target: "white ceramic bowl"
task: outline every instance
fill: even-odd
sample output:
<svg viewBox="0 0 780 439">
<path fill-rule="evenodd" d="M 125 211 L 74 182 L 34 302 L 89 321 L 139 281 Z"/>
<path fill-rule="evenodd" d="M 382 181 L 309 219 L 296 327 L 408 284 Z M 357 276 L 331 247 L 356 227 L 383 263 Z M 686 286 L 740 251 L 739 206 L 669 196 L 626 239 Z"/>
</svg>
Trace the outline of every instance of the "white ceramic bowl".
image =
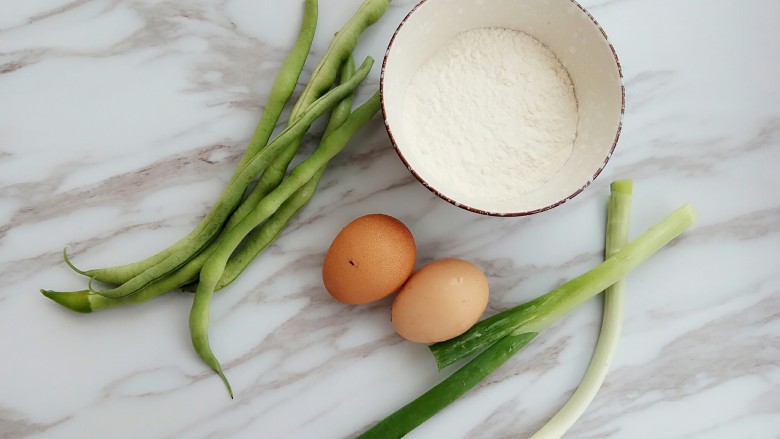
<svg viewBox="0 0 780 439">
<path fill-rule="evenodd" d="M 382 109 L 386 127 L 397 153 L 415 177 L 429 189 L 448 202 L 465 209 L 482 214 L 501 216 L 516 216 L 533 214 L 553 208 L 576 196 L 593 181 L 607 163 L 617 143 L 621 128 L 625 97 L 620 66 L 617 56 L 604 31 L 590 14 L 574 0 L 422 0 L 402 21 L 390 42 L 384 59 L 381 80 Z M 440 183 L 428 170 L 415 144 L 406 135 L 403 124 L 404 101 L 408 85 L 420 66 L 442 46 L 459 33 L 483 27 L 497 27 L 522 31 L 536 38 L 552 51 L 567 70 L 573 83 L 578 104 L 579 118 L 572 155 L 560 171 L 550 180 L 537 190 L 509 200 L 471 199 L 456 195 Z"/>
</svg>

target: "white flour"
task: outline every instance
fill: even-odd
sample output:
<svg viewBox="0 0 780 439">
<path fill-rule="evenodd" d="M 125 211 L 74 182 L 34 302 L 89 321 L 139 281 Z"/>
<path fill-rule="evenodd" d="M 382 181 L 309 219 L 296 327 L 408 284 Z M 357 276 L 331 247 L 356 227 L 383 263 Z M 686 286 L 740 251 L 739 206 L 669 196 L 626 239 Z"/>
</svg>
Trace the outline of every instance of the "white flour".
<svg viewBox="0 0 780 439">
<path fill-rule="evenodd" d="M 404 125 L 410 141 L 425 160 L 427 172 L 440 184 L 469 197 L 495 200 L 510 199 L 536 189 L 552 178 L 563 166 L 571 155 L 578 117 L 577 105 L 572 84 L 567 72 L 549 49 L 525 33 L 497 28 L 483 28 L 465 32 L 455 37 L 424 63 L 414 76 L 405 97 Z"/>
</svg>

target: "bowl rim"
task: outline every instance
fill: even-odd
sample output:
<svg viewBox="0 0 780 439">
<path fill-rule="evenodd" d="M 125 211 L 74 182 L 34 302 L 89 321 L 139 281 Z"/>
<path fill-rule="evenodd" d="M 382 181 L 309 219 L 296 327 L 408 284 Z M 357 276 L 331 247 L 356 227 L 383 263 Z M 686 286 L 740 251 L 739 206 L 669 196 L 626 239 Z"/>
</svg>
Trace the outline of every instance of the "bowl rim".
<svg viewBox="0 0 780 439">
<path fill-rule="evenodd" d="M 625 107 L 626 95 L 622 67 L 615 49 L 603 28 L 588 10 L 575 0 L 569 0 L 587 16 L 599 30 L 612 53 L 618 70 L 621 92 L 621 102 L 620 115 L 616 132 L 612 145 L 604 160 L 595 171 L 590 179 L 579 188 L 569 195 L 558 201 L 546 206 L 531 210 L 516 212 L 496 212 L 475 208 L 452 199 L 432 186 L 416 171 L 412 167 L 403 154 L 393 134 L 388 121 L 385 100 L 385 73 L 388 57 L 398 34 L 414 12 L 429 0 L 420 0 L 403 19 L 395 30 L 384 54 L 380 75 L 380 101 L 384 125 L 394 149 L 405 166 L 414 177 L 425 187 L 440 198 L 457 207 L 479 214 L 500 217 L 510 217 L 527 216 L 546 211 L 563 204 L 581 193 L 596 179 L 606 166 L 615 151 L 622 129 Z"/>
</svg>

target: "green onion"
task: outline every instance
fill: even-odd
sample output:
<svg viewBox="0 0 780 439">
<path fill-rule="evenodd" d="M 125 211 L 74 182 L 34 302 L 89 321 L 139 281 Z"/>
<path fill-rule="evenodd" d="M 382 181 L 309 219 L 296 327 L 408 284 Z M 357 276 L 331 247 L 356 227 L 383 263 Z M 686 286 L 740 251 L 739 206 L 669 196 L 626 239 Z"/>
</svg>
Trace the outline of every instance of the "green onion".
<svg viewBox="0 0 780 439">
<path fill-rule="evenodd" d="M 556 439 L 562 437 L 582 415 L 595 397 L 605 378 L 615 354 L 622 326 L 625 282 L 621 279 L 606 290 L 604 297 L 604 311 L 600 335 L 591 362 L 578 388 L 560 410 L 540 429 L 530 439 Z M 609 258 L 616 253 L 627 243 L 633 184 L 631 180 L 619 180 L 612 183 L 608 207 L 606 233 L 605 258 Z"/>
<path fill-rule="evenodd" d="M 697 215 L 692 206 L 686 204 L 602 263 L 586 273 L 565 283 L 551 292 L 531 301 L 500 313 L 478 323 L 467 332 L 451 340 L 434 344 L 429 347 L 441 369 L 478 351 L 486 348 L 510 333 L 539 332 L 549 326 L 561 317 L 626 276 L 630 272 L 693 224 Z"/>
<path fill-rule="evenodd" d="M 358 437 L 358 439 L 385 439 L 400 438 L 427 420 L 475 386 L 499 367 L 538 335 L 534 332 L 504 337 L 440 383 L 413 401 L 386 418 Z"/>
<path fill-rule="evenodd" d="M 359 437 L 364 438 L 397 438 L 403 436 L 437 413 L 477 384 L 533 339 L 539 332 L 578 306 L 615 283 L 692 225 L 697 215 L 691 205 L 684 205 L 648 231 L 590 271 L 535 300 L 503 312 L 481 322 L 462 335 L 452 340 L 435 344 L 430 347 L 440 368 L 480 351 L 484 351 L 438 385 L 374 426 Z"/>
</svg>

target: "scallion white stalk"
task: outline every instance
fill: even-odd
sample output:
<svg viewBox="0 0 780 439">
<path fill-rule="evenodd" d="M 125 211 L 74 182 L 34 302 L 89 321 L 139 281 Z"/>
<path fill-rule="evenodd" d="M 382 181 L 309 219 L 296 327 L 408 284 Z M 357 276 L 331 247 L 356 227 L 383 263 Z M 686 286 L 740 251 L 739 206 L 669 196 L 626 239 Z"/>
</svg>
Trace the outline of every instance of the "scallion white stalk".
<svg viewBox="0 0 780 439">
<path fill-rule="evenodd" d="M 594 399 L 604 381 L 615 354 L 621 330 L 623 318 L 625 281 L 621 279 L 605 291 L 603 316 L 601 330 L 595 351 L 588 368 L 579 386 L 569 399 L 555 415 L 529 439 L 559 439 L 574 425 Z M 605 260 L 619 251 L 627 242 L 633 184 L 631 180 L 619 180 L 611 183 L 611 192 L 608 204 L 605 253 Z"/>
</svg>

